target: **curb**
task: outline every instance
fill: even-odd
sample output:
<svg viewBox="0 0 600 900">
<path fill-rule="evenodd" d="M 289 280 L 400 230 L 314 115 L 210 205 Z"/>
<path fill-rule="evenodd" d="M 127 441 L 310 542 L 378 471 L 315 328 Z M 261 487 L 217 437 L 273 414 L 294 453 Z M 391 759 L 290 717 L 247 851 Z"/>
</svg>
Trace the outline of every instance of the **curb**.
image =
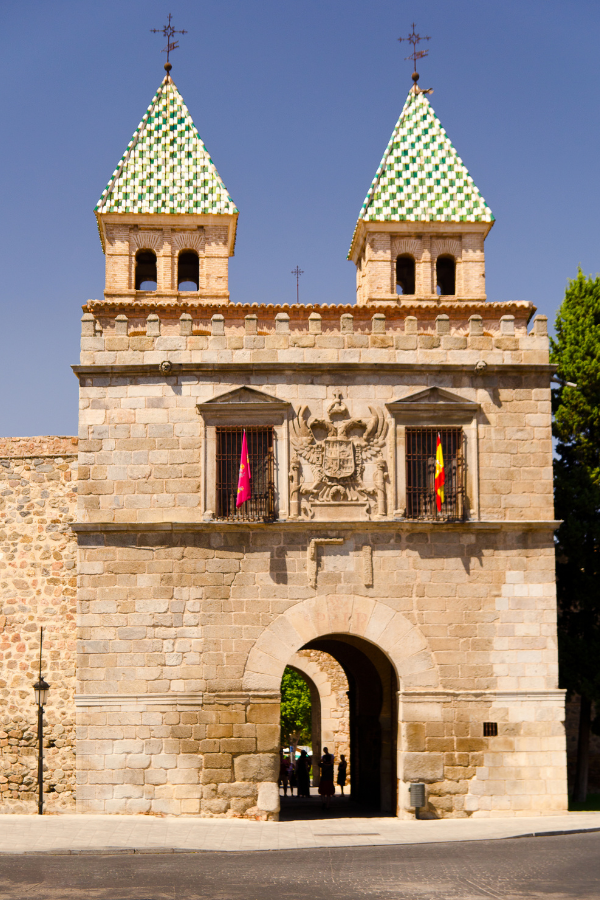
<svg viewBox="0 0 600 900">
<path fill-rule="evenodd" d="M 90 849 L 67 849 L 20 851 L 0 851 L 0 857 L 21 855 L 26 856 L 91 856 L 117 855 L 182 854 L 224 853 L 232 854 L 241 853 L 300 852 L 310 850 L 324 849 L 335 850 L 342 850 L 350 848 L 408 846 L 445 843 L 475 843 L 484 840 L 509 840 L 544 837 L 600 833 L 600 827 L 587 828 L 549 831 L 529 832 L 517 835 L 483 838 L 468 839 L 457 841 L 428 841 L 421 843 L 412 841 L 408 842 L 400 840 L 396 842 L 390 841 L 374 844 L 351 844 L 340 846 L 329 847 L 322 845 L 300 848 L 276 848 L 260 850 L 239 850 L 235 851 L 177 848 L 128 848 L 110 847 Z"/>
</svg>

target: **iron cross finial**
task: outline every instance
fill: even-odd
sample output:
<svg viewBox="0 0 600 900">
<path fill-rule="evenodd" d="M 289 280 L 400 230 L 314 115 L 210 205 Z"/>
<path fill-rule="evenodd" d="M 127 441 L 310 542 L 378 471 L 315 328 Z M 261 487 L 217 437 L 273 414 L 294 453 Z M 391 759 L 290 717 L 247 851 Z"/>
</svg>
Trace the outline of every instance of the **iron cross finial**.
<svg viewBox="0 0 600 900">
<path fill-rule="evenodd" d="M 169 60 L 170 52 L 179 48 L 178 40 L 176 41 L 172 41 L 173 36 L 177 33 L 182 34 L 188 33 L 186 30 L 175 30 L 171 22 L 172 18 L 172 14 L 168 13 L 168 23 L 161 29 L 151 29 L 151 33 L 162 33 L 167 39 L 167 46 L 160 52 L 166 52 L 167 56 L 167 61 L 165 65 L 168 74 L 172 67 Z"/>
<path fill-rule="evenodd" d="M 299 279 L 302 274 L 304 274 L 303 270 L 301 270 L 299 266 L 296 266 L 294 270 L 290 273 L 296 277 L 297 287 L 297 303 L 299 303 Z"/>
<path fill-rule="evenodd" d="M 413 21 L 412 26 L 412 33 L 405 37 L 398 38 L 399 42 L 407 41 L 413 46 L 413 53 L 404 59 L 408 60 L 412 60 L 414 64 L 414 69 L 412 77 L 415 85 L 419 78 L 416 68 L 416 61 L 427 56 L 429 51 L 427 50 L 417 50 L 417 44 L 424 40 L 428 41 L 432 38 L 428 36 L 422 36 L 415 31 L 415 24 Z"/>
</svg>

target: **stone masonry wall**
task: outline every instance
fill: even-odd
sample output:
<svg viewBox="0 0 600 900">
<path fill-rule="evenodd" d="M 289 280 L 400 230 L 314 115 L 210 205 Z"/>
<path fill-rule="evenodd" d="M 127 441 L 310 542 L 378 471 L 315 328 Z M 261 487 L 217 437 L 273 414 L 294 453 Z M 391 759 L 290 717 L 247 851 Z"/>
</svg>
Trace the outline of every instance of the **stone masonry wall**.
<svg viewBox="0 0 600 900">
<path fill-rule="evenodd" d="M 369 404 L 385 409 L 385 404 L 430 387 L 443 388 L 481 406 L 478 422 L 479 477 L 475 480 L 475 456 L 466 473 L 473 473 L 470 501 L 479 493 L 479 518 L 494 520 L 553 520 L 551 419 L 549 373 L 521 372 L 484 374 L 476 380 L 471 372 L 445 372 L 443 367 L 425 371 L 359 373 L 330 371 L 311 373 L 299 368 L 292 380 L 286 372 L 265 375 L 249 371 L 172 373 L 166 376 L 156 371 L 131 375 L 126 382 L 120 374 L 81 375 L 79 500 L 82 522 L 139 523 L 171 521 L 202 521 L 210 504 L 203 508 L 203 480 L 211 470 L 197 405 L 246 385 L 291 403 L 295 412 L 306 403 L 312 416 L 323 417 L 341 385 L 351 416 L 369 416 Z M 393 477 L 392 420 L 389 416 L 386 489 L 388 514 L 393 516 L 403 462 L 398 463 L 396 481 Z M 289 482 L 282 476 L 278 493 L 278 508 L 288 509 Z M 398 496 L 399 506 L 405 506 L 404 496 Z M 437 412 L 429 424 L 439 423 Z"/>
<path fill-rule="evenodd" d="M 76 539 L 69 527 L 75 517 L 77 438 L 66 437 L 0 438 L 0 813 L 32 813 L 37 811 L 37 712 L 32 689 L 38 675 L 40 626 L 44 627 L 43 675 L 51 686 L 45 716 L 45 812 L 67 812 L 75 809 L 75 722 L 74 693 L 75 687 Z"/>
<path fill-rule="evenodd" d="M 79 687 L 78 808 L 81 812 L 131 812 L 274 815 L 277 807 L 265 805 L 276 776 L 279 739 L 277 693 L 283 669 L 295 652 L 316 635 L 345 630 L 374 641 L 387 653 L 399 674 L 401 688 L 414 704 L 402 721 L 426 723 L 424 732 L 407 733 L 402 752 L 406 778 L 428 781 L 438 815 L 484 815 L 498 809 L 514 814 L 564 809 L 564 708 L 557 692 L 552 533 L 489 530 L 475 534 L 458 527 L 403 532 L 400 526 L 375 533 L 358 525 L 340 530 L 344 544 L 321 548 L 316 585 L 309 583 L 308 548 L 310 533 L 291 524 L 287 527 L 201 527 L 195 532 L 159 530 L 142 533 L 81 533 L 81 562 Z M 365 586 L 362 560 L 365 543 L 373 547 L 373 584 Z M 502 723 L 499 738 L 482 739 L 481 721 Z M 258 717 L 249 711 L 267 703 L 271 706 Z M 296 642 L 290 639 L 296 629 L 305 629 Z M 322 613 L 323 597 L 333 612 Z M 521 713 L 521 694 L 530 705 Z M 544 773 L 531 781 L 533 769 Z"/>
</svg>

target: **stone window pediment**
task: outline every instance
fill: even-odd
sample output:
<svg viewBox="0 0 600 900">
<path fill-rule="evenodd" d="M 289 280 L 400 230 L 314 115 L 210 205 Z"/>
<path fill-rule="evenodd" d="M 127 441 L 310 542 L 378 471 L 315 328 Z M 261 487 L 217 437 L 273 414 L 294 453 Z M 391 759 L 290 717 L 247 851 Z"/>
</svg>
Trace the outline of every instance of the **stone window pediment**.
<svg viewBox="0 0 600 900">
<path fill-rule="evenodd" d="M 397 421 L 418 423 L 425 422 L 434 426 L 438 418 L 448 421 L 457 422 L 471 422 L 480 409 L 480 404 L 466 399 L 445 389 L 437 387 L 431 387 L 386 404 L 387 408 Z"/>
<path fill-rule="evenodd" d="M 278 398 L 247 386 L 243 386 L 223 394 L 205 402 L 197 404 L 198 411 L 208 424 L 216 420 L 221 424 L 228 422 L 237 424 L 239 419 L 243 425 L 246 421 L 253 423 L 267 421 L 271 424 L 281 424 L 288 414 L 293 415 L 293 410 L 291 404 Z"/>
</svg>

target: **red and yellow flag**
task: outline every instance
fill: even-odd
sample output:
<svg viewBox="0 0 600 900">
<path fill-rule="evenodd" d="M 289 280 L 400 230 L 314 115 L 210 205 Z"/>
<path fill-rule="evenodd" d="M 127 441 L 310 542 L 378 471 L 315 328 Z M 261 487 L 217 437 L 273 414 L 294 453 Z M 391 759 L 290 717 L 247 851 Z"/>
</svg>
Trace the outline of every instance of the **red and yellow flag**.
<svg viewBox="0 0 600 900">
<path fill-rule="evenodd" d="M 445 498 L 444 488 L 445 482 L 445 470 L 441 439 L 438 432 L 437 438 L 435 466 L 435 475 L 434 486 L 435 490 L 437 511 L 441 513 L 441 508 Z"/>
<path fill-rule="evenodd" d="M 236 508 L 238 508 L 245 502 L 251 498 L 251 476 L 247 443 L 246 432 L 244 429 L 243 436 L 240 463 L 236 503 Z"/>
</svg>

